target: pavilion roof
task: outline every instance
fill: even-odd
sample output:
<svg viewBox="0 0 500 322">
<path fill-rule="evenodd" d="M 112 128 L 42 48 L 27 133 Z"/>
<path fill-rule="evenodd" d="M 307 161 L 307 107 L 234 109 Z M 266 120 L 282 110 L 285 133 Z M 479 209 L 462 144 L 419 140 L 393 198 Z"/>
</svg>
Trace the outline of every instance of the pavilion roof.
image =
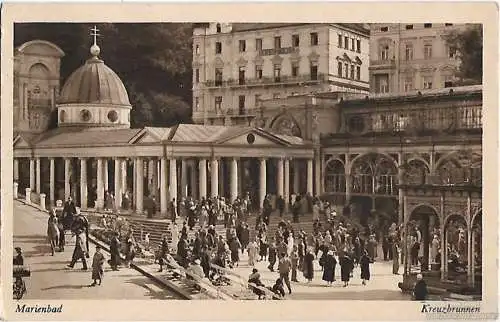
<svg viewBox="0 0 500 322">
<path fill-rule="evenodd" d="M 171 142 L 176 143 L 197 144 L 201 143 L 214 144 L 222 144 L 240 136 L 245 135 L 251 132 L 284 146 L 305 145 L 309 143 L 301 138 L 292 136 L 275 134 L 260 128 L 249 127 L 245 126 L 230 126 L 187 124 L 180 124 L 173 127 L 147 127 L 135 129 L 116 129 L 73 127 L 53 129 L 35 136 L 28 134 L 20 133 L 14 136 L 14 144 L 20 140 L 24 140 L 26 145 L 37 147 L 78 146 L 128 145 L 134 144 L 138 142 L 146 142 L 150 144 Z M 142 139 L 147 136 L 147 140 Z"/>
</svg>

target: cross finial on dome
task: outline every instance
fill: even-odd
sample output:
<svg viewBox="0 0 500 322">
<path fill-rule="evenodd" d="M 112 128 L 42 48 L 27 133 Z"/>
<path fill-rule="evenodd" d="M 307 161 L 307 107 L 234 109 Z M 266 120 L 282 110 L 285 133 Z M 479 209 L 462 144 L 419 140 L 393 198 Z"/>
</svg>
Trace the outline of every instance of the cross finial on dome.
<svg viewBox="0 0 500 322">
<path fill-rule="evenodd" d="M 89 35 L 93 36 L 94 43 L 93 44 L 90 49 L 90 54 L 91 52 L 92 56 L 96 57 L 99 55 L 100 51 L 100 49 L 98 45 L 97 44 L 97 37 L 100 36 L 99 31 L 95 25 L 93 26 L 95 27 L 91 28 L 91 34 Z"/>
</svg>

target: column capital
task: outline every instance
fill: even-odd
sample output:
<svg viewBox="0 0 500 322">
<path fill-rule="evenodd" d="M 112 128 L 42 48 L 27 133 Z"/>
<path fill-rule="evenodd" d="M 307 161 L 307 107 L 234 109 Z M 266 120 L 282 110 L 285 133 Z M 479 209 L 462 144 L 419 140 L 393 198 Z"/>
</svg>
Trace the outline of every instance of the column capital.
<svg viewBox="0 0 500 322">
<path fill-rule="evenodd" d="M 82 161 L 86 161 L 90 158 L 88 157 L 78 157 L 78 160 Z"/>
<path fill-rule="evenodd" d="M 259 160 L 260 162 L 265 161 L 263 162 L 267 161 L 268 158 L 266 157 L 259 157 Z"/>
</svg>

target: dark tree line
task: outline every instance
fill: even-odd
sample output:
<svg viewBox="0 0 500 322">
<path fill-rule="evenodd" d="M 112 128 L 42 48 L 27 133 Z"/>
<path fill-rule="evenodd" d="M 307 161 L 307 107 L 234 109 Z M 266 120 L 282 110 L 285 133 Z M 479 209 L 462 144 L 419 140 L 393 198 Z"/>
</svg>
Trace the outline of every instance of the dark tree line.
<svg viewBox="0 0 500 322">
<path fill-rule="evenodd" d="M 96 25 L 99 30 L 98 44 L 101 48 L 100 58 L 121 78 L 127 90 L 132 107 L 131 119 L 133 127 L 152 126 L 170 126 L 180 123 L 191 123 L 192 79 L 191 63 L 192 59 L 192 25 L 173 23 L 145 23 L 141 24 L 109 23 Z M 60 47 L 65 53 L 61 63 L 61 71 L 62 85 L 69 75 L 86 61 L 90 56 L 89 50 L 93 42 L 90 31 L 94 24 L 60 23 L 24 23 L 15 25 L 15 47 L 27 41 L 38 39 L 50 41 Z"/>
<path fill-rule="evenodd" d="M 483 32 L 481 24 L 469 24 L 465 30 L 452 32 L 447 35 L 446 40 L 449 46 L 456 49 L 460 62 L 459 69 L 457 75 L 460 79 L 460 83 L 463 85 L 482 84 L 483 66 L 482 58 L 483 52 Z"/>
</svg>

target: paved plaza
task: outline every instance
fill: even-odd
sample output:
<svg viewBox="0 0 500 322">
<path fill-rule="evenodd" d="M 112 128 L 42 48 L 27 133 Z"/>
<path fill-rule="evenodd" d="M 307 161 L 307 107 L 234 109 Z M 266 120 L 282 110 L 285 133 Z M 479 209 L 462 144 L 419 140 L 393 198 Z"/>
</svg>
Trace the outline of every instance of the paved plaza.
<svg viewBox="0 0 500 322">
<path fill-rule="evenodd" d="M 51 256 L 49 245 L 46 238 L 47 220 L 47 214 L 39 211 L 34 208 L 16 201 L 14 205 L 14 247 L 20 247 L 24 250 L 25 264 L 31 268 L 31 277 L 25 279 L 27 291 L 23 299 L 115 299 L 158 299 L 163 300 L 174 299 L 174 295 L 156 285 L 153 281 L 132 269 L 122 268 L 118 271 L 110 271 L 109 266 L 105 264 L 104 278 L 101 286 L 87 287 L 91 282 L 91 265 L 92 257 L 95 252 L 95 246 L 90 242 L 90 258 L 86 260 L 90 270 L 81 271 L 82 263 L 77 263 L 74 269 L 66 268 L 70 261 L 74 246 L 67 245 L 64 252 L 60 253 L 56 252 L 55 256 Z"/>
<path fill-rule="evenodd" d="M 335 275 L 337 281 L 331 286 L 327 286 L 326 282 L 322 281 L 322 271 L 317 261 L 314 261 L 315 268 L 313 281 L 309 284 L 303 277 L 302 272 L 298 271 L 298 283 L 292 281 L 292 294 L 286 294 L 286 299 L 301 300 L 406 300 L 410 300 L 410 296 L 402 293 L 397 284 L 403 280 L 402 275 L 392 275 L 392 262 L 376 262 L 370 266 L 371 272 L 371 279 L 364 287 L 361 283 L 359 267 L 354 269 L 354 275 L 350 282 L 348 287 L 344 288 L 343 284 L 340 280 L 340 266 L 337 264 Z M 275 265 L 275 272 L 271 272 L 267 267 L 269 262 L 258 262 L 255 267 L 259 270 L 262 282 L 267 286 L 272 286 L 279 276 L 277 269 L 277 265 Z M 246 278 L 252 270 L 248 263 L 246 254 L 241 257 L 241 261 L 239 267 L 234 268 L 234 272 Z M 285 292 L 289 291 L 285 285 Z"/>
</svg>

